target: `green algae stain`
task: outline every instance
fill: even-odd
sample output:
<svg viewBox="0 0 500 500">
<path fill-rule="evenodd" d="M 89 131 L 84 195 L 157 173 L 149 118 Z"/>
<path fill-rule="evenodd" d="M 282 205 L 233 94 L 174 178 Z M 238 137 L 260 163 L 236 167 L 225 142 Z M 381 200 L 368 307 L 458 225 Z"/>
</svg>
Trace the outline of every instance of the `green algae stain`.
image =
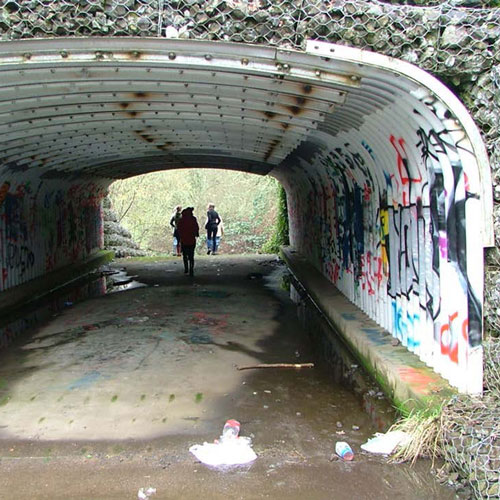
<svg viewBox="0 0 500 500">
<path fill-rule="evenodd" d="M 112 399 L 111 397 L 111 402 L 113 403 L 117 401 L 118 397 L 118 395 L 113 395 Z"/>
<path fill-rule="evenodd" d="M 41 417 L 38 421 L 39 425 L 40 424 L 45 420 L 45 417 Z"/>
<path fill-rule="evenodd" d="M 8 403 L 12 396 L 6 395 L 1 398 L 0 399 L 0 406 L 4 406 Z"/>
<path fill-rule="evenodd" d="M 140 399 L 142 400 L 140 401 L 144 401 L 146 399 L 146 395 L 144 394 L 142 394 Z"/>
<path fill-rule="evenodd" d="M 170 394 L 169 399 L 169 403 L 173 402 L 175 399 L 175 394 Z"/>
<path fill-rule="evenodd" d="M 31 397 L 30 400 L 30 401 L 34 401 L 36 399 L 36 395 L 35 395 Z"/>
<path fill-rule="evenodd" d="M 166 423 L 167 419 L 167 417 L 165 417 L 162 419 L 162 423 Z"/>
<path fill-rule="evenodd" d="M 195 403 L 197 403 L 197 404 L 201 403 L 201 402 L 203 398 L 203 393 L 197 393 L 195 397 Z"/>
<path fill-rule="evenodd" d="M 2 390 L 6 388 L 7 386 L 7 380 L 2 378 L 0 378 L 0 390 Z"/>
</svg>

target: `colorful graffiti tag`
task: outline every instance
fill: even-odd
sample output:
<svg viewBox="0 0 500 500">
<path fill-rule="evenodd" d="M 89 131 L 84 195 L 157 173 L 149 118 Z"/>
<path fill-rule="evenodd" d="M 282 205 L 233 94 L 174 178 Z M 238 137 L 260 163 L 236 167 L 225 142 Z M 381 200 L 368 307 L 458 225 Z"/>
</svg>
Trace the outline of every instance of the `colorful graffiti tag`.
<svg viewBox="0 0 500 500">
<path fill-rule="evenodd" d="M 0 291 L 19 285 L 45 273 L 74 262 L 83 260 L 94 251 L 102 247 L 103 233 L 101 210 L 101 201 L 106 191 L 106 187 L 92 182 L 74 183 L 38 180 L 35 187 L 29 179 L 17 180 L 13 174 L 11 178 L 0 183 L 0 255 L 1 266 Z"/>
<path fill-rule="evenodd" d="M 473 245 L 480 245 L 479 228 L 470 215 L 477 214 L 480 188 L 469 179 L 476 178 L 472 149 L 450 112 L 438 101 L 426 97 L 419 99 L 419 105 L 413 109 L 414 127 L 407 126 L 403 131 L 383 130 L 373 122 L 370 135 L 359 130 L 357 142 L 350 136 L 329 137 L 330 147 L 306 161 L 286 165 L 287 173 L 293 172 L 294 182 L 288 181 L 287 186 L 291 240 L 294 247 L 309 258 L 345 295 L 407 347 L 458 387 L 465 390 L 470 386 L 467 369 L 472 351 L 482 344 L 482 291 L 473 284 L 481 282 L 482 264 L 471 265 L 467 257 Z M 374 127 L 381 132 L 373 135 Z"/>
</svg>

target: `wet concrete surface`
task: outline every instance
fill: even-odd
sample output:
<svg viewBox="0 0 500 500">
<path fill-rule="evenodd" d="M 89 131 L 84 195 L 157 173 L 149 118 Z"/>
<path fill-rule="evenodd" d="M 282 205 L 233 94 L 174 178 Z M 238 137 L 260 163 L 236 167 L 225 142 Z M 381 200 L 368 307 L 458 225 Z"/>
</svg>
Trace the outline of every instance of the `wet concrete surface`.
<svg viewBox="0 0 500 500">
<path fill-rule="evenodd" d="M 391 464 L 383 457 L 367 454 L 359 448 L 376 431 L 355 394 L 333 382 L 320 364 L 304 370 L 272 369 L 239 371 L 237 367 L 262 363 L 298 363 L 316 361 L 308 341 L 299 327 L 294 306 L 279 286 L 281 267 L 273 256 L 230 257 L 223 255 L 197 258 L 194 278 L 185 277 L 180 259 L 147 262 L 119 261 L 113 267 L 124 267 L 134 281 L 122 280 L 120 292 L 74 303 L 0 353 L 0 499 L 136 499 L 139 488 L 153 486 L 158 490 L 153 499 L 241 499 L 334 499 L 450 499 L 458 497 L 451 488 L 439 484 L 430 470 L 430 463 L 422 460 L 413 465 Z M 188 452 L 189 446 L 217 439 L 227 418 L 240 420 L 242 436 L 250 436 L 258 458 L 250 465 L 215 470 L 200 463 Z M 335 441 L 348 441 L 356 454 L 353 462 L 342 462 L 334 456 Z"/>
</svg>

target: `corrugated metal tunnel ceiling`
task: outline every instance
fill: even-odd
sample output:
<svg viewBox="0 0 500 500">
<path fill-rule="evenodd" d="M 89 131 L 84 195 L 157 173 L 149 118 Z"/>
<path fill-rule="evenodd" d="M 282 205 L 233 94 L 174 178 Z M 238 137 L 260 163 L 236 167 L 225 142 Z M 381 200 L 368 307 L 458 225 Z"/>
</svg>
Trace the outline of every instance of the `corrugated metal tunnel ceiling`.
<svg viewBox="0 0 500 500">
<path fill-rule="evenodd" d="M 0 85 L 0 134 L 1 162 L 22 169 L 35 169 L 44 177 L 58 177 L 63 174 L 121 178 L 156 170 L 184 167 L 209 167 L 228 168 L 266 174 L 319 129 L 333 135 L 339 131 L 359 128 L 365 116 L 393 101 L 416 86 L 412 82 L 371 70 L 369 66 L 273 48 L 204 42 L 119 39 L 72 39 L 68 40 L 19 41 L 0 46 L 2 77 Z"/>
<path fill-rule="evenodd" d="M 120 178 L 161 169 L 184 167 L 208 167 L 229 168 L 264 174 L 282 161 L 324 121 L 337 123 L 334 128 L 351 126 L 360 120 L 359 101 L 370 108 L 377 102 L 368 103 L 362 91 L 356 106 L 346 104 L 347 92 L 359 89 L 359 80 L 345 67 L 334 73 L 303 56 L 264 48 L 219 44 L 172 42 L 167 43 L 157 40 L 72 40 L 11 42 L 0 56 L 2 71 L 0 97 L 2 162 L 24 169 L 37 169 L 43 177 L 71 174 Z M 344 107 L 339 120 L 334 119 L 337 106 Z M 387 99 L 385 90 L 377 100 Z"/>
</svg>

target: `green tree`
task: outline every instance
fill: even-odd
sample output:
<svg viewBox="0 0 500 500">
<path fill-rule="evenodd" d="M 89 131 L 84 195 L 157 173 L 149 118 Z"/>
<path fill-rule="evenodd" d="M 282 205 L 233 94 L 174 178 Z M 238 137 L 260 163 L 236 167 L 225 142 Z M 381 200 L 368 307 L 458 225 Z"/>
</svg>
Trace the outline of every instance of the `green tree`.
<svg viewBox="0 0 500 500">
<path fill-rule="evenodd" d="M 238 253 L 257 252 L 273 233 L 278 207 L 277 191 L 279 184 L 276 180 L 268 176 L 261 176 L 235 171 L 215 169 L 181 169 L 153 173 L 117 181 L 110 186 L 110 197 L 121 222 L 131 233 L 135 241 L 144 249 L 155 252 L 166 253 L 170 251 L 172 238 L 169 220 L 176 205 L 193 206 L 201 228 L 199 246 L 203 247 L 205 243 L 204 230 L 207 203 L 213 202 L 224 221 L 225 232 L 221 250 L 227 253 Z"/>
</svg>

